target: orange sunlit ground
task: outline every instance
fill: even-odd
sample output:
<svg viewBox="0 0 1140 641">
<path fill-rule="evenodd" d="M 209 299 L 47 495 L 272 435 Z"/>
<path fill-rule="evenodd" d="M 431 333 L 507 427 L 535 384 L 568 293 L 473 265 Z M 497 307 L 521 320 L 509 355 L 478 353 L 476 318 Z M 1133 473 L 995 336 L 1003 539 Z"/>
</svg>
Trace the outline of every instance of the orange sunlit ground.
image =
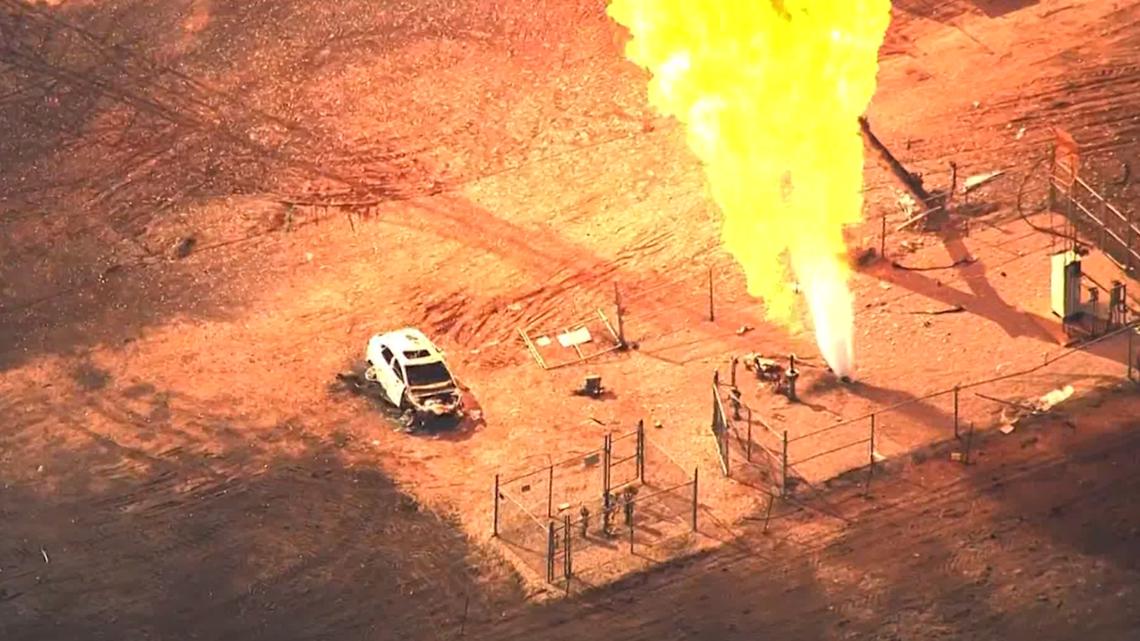
<svg viewBox="0 0 1140 641">
<path fill-rule="evenodd" d="M 1126 638 L 1138 620 L 1134 502 L 1137 398 L 1125 379 L 1127 344 L 1115 339 L 1055 360 L 1068 340 L 1050 309 L 1050 227 L 1043 162 L 1060 126 L 1081 144 L 1083 174 L 1122 208 L 1134 208 L 1140 4 L 1086 0 L 895 1 L 867 116 L 877 136 L 933 190 L 983 174 L 1005 172 L 970 193 L 951 231 L 901 230 L 900 184 L 871 153 L 864 154 L 863 222 L 846 229 L 854 304 L 854 382 L 844 386 L 826 371 L 809 323 L 793 331 L 769 321 L 721 236 L 723 218 L 683 126 L 647 102 L 647 74 L 624 57 L 627 35 L 597 0 L 402 3 L 216 0 L 28 2 L 0 0 L 0 608 L 0 638 L 437 638 L 840 638 L 878 634 L 923 638 Z M 608 431 L 628 432 L 641 420 L 664 474 L 682 483 L 699 470 L 699 532 L 633 556 L 616 547 L 587 568 L 574 596 L 561 600 L 533 563 L 490 537 L 493 480 L 597 449 Z M 369 335 L 409 325 L 436 339 L 467 391 L 470 415 L 458 429 L 433 436 L 403 433 L 377 404 L 344 391 L 336 375 L 359 365 Z M 746 353 L 802 359 L 797 404 L 739 370 L 743 401 L 778 434 L 785 432 L 803 503 L 777 504 L 763 533 L 770 486 L 746 474 L 723 476 L 710 428 L 712 374 Z M 582 318 L 616 320 L 615 285 L 622 299 L 622 331 L 636 349 L 608 352 L 575 366 L 542 370 L 518 333 L 548 336 Z M 1071 384 L 1074 397 L 1046 416 L 998 433 L 1010 409 Z M 952 396 L 922 397 L 958 386 L 961 430 L 974 429 L 970 466 L 956 463 Z M 876 413 L 874 482 L 863 488 L 869 447 L 833 448 L 865 438 L 867 424 L 842 422 Z M 1122 278 L 1113 263 L 1094 251 L 1085 268 L 1100 283 Z M 592 373 L 608 390 L 599 400 L 571 394 Z M 886 215 L 886 259 L 856 261 L 879 244 Z"/>
</svg>

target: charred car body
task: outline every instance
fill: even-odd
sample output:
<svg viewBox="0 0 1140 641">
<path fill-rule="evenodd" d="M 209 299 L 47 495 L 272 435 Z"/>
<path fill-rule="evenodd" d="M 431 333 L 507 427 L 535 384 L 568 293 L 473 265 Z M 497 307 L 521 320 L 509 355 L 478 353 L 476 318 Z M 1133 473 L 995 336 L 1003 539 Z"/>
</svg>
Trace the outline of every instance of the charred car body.
<svg viewBox="0 0 1140 641">
<path fill-rule="evenodd" d="M 405 421 L 409 427 L 420 427 L 433 420 L 462 417 L 462 401 L 459 386 L 446 364 L 443 353 L 419 329 L 405 328 L 372 336 L 367 345 L 365 379 L 379 385 L 386 400 L 404 412 Z"/>
</svg>

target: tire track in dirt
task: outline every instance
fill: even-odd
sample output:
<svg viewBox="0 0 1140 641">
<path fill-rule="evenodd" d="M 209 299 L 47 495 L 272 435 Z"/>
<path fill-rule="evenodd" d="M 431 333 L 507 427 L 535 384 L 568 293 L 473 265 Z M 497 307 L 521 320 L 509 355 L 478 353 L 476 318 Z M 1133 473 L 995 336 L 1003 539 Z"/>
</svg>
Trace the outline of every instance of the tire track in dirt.
<svg viewBox="0 0 1140 641">
<path fill-rule="evenodd" d="M 479 302 L 465 290 L 419 291 L 425 302 L 420 308 L 424 321 L 437 332 L 445 333 L 464 346 L 510 339 L 518 328 L 541 322 L 569 324 L 589 314 L 582 308 L 607 303 L 613 298 L 609 286 L 614 279 L 637 280 L 642 274 L 630 268 L 637 261 L 662 251 L 674 232 L 662 231 L 620 251 L 612 260 L 600 257 L 589 248 L 576 245 L 544 227 L 522 228 L 455 196 L 439 196 L 430 200 L 416 201 L 414 214 L 398 220 L 382 218 L 383 222 L 455 242 L 475 251 L 495 256 L 525 275 L 538 278 L 535 286 Z"/>
</svg>

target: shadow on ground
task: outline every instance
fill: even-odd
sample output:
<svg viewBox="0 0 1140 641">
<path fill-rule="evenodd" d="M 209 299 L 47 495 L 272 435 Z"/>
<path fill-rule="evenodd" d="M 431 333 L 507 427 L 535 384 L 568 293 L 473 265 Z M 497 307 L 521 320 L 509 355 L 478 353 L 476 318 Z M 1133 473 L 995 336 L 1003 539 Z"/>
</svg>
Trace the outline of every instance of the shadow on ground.
<svg viewBox="0 0 1140 641">
<path fill-rule="evenodd" d="M 296 421 L 256 433 L 238 417 L 212 413 L 208 406 L 184 411 L 186 399 L 172 398 L 142 383 L 112 395 L 97 372 L 76 372 L 97 397 L 71 430 L 44 432 L 34 426 L 52 420 L 52 404 L 37 404 L 34 412 L 21 412 L 28 428 L 3 435 L 3 450 L 21 454 L 5 461 L 0 487 L 0 637 L 10 641 L 143 638 L 164 639 L 453 639 L 473 622 L 490 619 L 521 598 L 520 588 L 495 564 L 474 550 L 452 525 L 416 503 L 373 466 L 350 463 L 351 441 L 324 442 L 306 434 L 304 422 Z M 184 429 L 175 446 L 165 450 L 115 441 L 96 427 L 103 418 L 154 426 L 151 438 L 169 438 L 168 430 Z M 44 398 L 8 399 L 6 412 Z M 211 438 L 195 437 L 197 429 L 207 430 Z M 44 438 L 52 442 L 45 449 L 35 447 Z M 231 441 L 218 437 L 228 429 Z"/>
<path fill-rule="evenodd" d="M 870 499 L 861 497 L 861 488 L 841 488 L 829 498 L 853 517 L 837 538 L 821 546 L 816 538 L 798 539 L 751 528 L 741 539 L 718 551 L 690 558 L 563 603 L 537 607 L 476 630 L 474 637 L 501 639 L 740 639 L 909 638 L 948 639 L 971 638 L 1023 640 L 1073 637 L 1092 627 L 1108 636 L 1133 628 L 1138 620 L 1140 574 L 1132 551 L 1140 525 L 1140 506 L 1129 498 L 1135 490 L 1140 443 L 1139 424 L 1123 425 L 1103 440 L 1085 439 L 1079 446 L 1051 423 L 1023 427 L 1016 440 L 999 436 L 979 439 L 974 456 L 987 463 L 966 468 L 942 458 L 877 479 Z M 1052 443 L 1038 453 L 1033 435 Z"/>
</svg>

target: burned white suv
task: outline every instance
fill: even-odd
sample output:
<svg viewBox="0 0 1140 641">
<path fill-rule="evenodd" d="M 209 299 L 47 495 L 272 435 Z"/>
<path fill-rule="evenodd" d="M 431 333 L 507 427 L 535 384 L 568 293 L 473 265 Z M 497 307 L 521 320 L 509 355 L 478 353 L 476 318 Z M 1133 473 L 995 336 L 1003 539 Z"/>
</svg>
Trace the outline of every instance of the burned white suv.
<svg viewBox="0 0 1140 641">
<path fill-rule="evenodd" d="M 443 352 L 418 329 L 406 328 L 371 336 L 366 349 L 366 380 L 379 384 L 386 400 L 405 412 L 405 419 L 411 428 L 422 426 L 431 419 L 462 416 L 462 401 L 459 387 L 445 362 Z"/>
</svg>

